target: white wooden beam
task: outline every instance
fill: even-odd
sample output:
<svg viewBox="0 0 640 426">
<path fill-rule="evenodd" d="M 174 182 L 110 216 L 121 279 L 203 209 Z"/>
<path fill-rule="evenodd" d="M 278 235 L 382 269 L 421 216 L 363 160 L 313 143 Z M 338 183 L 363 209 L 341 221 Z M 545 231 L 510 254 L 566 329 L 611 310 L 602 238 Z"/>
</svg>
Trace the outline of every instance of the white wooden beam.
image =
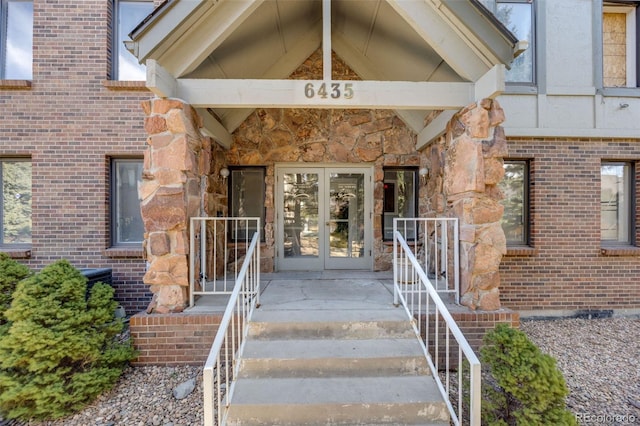
<svg viewBox="0 0 640 426">
<path fill-rule="evenodd" d="M 475 86 L 475 100 L 479 100 L 487 98 L 493 99 L 503 93 L 505 89 L 505 66 L 502 64 L 497 64 L 476 81 Z"/>
<path fill-rule="evenodd" d="M 195 69 L 218 47 L 262 4 L 263 0 L 225 0 L 219 2 L 216 6 L 211 8 L 200 17 L 198 21 L 177 40 L 173 43 L 163 56 L 158 58 L 172 74 L 178 77 L 184 76 Z"/>
<path fill-rule="evenodd" d="M 426 146 L 445 132 L 447 124 L 457 112 L 456 110 L 447 110 L 442 112 L 423 129 L 418 135 L 416 145 L 416 149 L 419 150 Z"/>
<path fill-rule="evenodd" d="M 473 52 L 470 52 L 471 48 L 458 31 L 449 24 L 448 20 L 443 19 L 442 12 L 438 11 L 437 6 L 430 2 L 422 0 L 387 0 L 388 3 L 445 61 L 453 69 L 463 78 L 469 81 L 475 81 L 493 65 Z"/>
<path fill-rule="evenodd" d="M 213 116 L 204 108 L 196 108 L 196 110 L 202 119 L 204 127 L 204 133 L 208 136 L 212 138 L 224 148 L 229 149 L 232 143 L 233 139 L 231 135 L 225 127 Z"/>
<path fill-rule="evenodd" d="M 331 54 L 332 50 L 331 41 L 332 26 L 331 15 L 331 0 L 322 0 L 322 5 L 323 39 L 322 43 L 323 47 L 323 79 L 326 81 L 331 80 L 332 76 L 332 61 Z"/>
<path fill-rule="evenodd" d="M 399 82 L 395 81 L 344 81 L 300 80 L 222 79 L 218 80 L 206 79 L 178 79 L 177 97 L 196 107 L 234 108 L 346 108 L 369 109 L 458 109 L 474 100 L 474 83 Z"/>
<path fill-rule="evenodd" d="M 146 63 L 146 87 L 150 89 L 156 96 L 163 98 L 168 98 L 177 97 L 178 84 L 176 79 L 165 69 L 154 60 L 150 59 Z"/>
</svg>

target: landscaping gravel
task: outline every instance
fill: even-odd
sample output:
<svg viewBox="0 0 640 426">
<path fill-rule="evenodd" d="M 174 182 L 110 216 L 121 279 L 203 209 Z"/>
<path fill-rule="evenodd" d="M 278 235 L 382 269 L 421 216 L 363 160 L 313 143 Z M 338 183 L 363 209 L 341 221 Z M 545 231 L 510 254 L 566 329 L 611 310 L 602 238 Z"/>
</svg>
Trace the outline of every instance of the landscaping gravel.
<svg viewBox="0 0 640 426">
<path fill-rule="evenodd" d="M 554 356 L 567 382 L 570 392 L 567 402 L 568 408 L 576 414 L 580 424 L 628 425 L 640 423 L 640 318 L 614 318 L 610 319 L 571 319 L 522 321 L 521 328 L 543 351 Z M 29 423 L 34 426 L 85 426 L 89 425 L 102 426 L 110 425 L 169 426 L 201 425 L 203 421 L 202 414 L 202 380 L 201 367 L 188 366 L 170 367 L 145 366 L 129 368 L 112 391 L 102 396 L 80 413 L 55 422 Z M 176 400 L 173 395 L 173 389 L 180 384 L 195 377 L 196 389 L 184 399 Z"/>
<path fill-rule="evenodd" d="M 56 421 L 27 423 L 31 426 L 170 426 L 190 426 L 203 424 L 202 399 L 202 366 L 179 366 L 173 367 L 143 366 L 128 368 L 113 389 L 109 392 L 100 396 L 96 401 L 77 414 Z M 178 400 L 173 396 L 173 388 L 195 377 L 196 385 L 194 391 L 185 398 Z M 22 423 L 8 423 L 12 426 L 25 425 Z"/>
<path fill-rule="evenodd" d="M 522 321 L 521 328 L 540 349 L 556 358 L 558 367 L 563 373 L 570 392 L 567 398 L 567 406 L 577 417 L 580 424 L 594 424 L 619 425 L 640 424 L 640 318 L 611 318 L 609 319 L 575 319 Z"/>
</svg>

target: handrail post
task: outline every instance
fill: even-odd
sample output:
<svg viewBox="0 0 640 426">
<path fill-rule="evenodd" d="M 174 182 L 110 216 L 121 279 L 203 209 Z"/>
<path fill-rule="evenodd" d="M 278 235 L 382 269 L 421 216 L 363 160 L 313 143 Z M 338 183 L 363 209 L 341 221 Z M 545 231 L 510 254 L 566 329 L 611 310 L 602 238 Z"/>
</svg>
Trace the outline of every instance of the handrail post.
<svg viewBox="0 0 640 426">
<path fill-rule="evenodd" d="M 189 252 L 190 253 L 189 260 L 189 306 L 194 307 L 195 297 L 194 293 L 195 289 L 195 234 L 194 236 L 195 229 L 195 218 L 190 218 L 190 229 Z"/>
<path fill-rule="evenodd" d="M 399 260 L 398 255 L 398 247 L 396 235 L 397 231 L 397 220 L 394 218 L 393 225 L 393 270 L 394 295 L 393 303 L 395 307 L 399 306 L 398 277 L 398 264 Z"/>
<path fill-rule="evenodd" d="M 428 218 L 410 219 L 423 224 L 425 233 L 419 244 L 417 234 L 415 235 L 414 253 L 406 240 L 408 236 L 407 227 L 408 219 L 396 218 L 394 222 L 394 246 L 393 250 L 394 280 L 394 302 L 402 303 L 424 352 L 427 362 L 441 394 L 445 401 L 454 425 L 461 425 L 466 414 L 463 410 L 463 390 L 467 385 L 470 393 L 469 408 L 469 425 L 480 426 L 481 418 L 481 366 L 480 362 L 441 298 L 439 292 L 454 293 L 458 303 L 459 281 L 459 238 L 458 221 L 454 218 Z M 451 350 L 451 336 L 458 344 L 458 404 L 455 408 L 452 401 L 451 373 L 449 370 L 452 366 L 450 357 L 456 355 Z M 467 379 L 462 375 L 464 359 L 470 365 L 470 375 Z M 424 270 L 417 257 L 419 250 L 423 250 L 424 258 Z M 453 276 L 450 270 L 449 252 L 453 252 Z M 438 373 L 441 366 L 446 368 L 445 378 L 441 379 Z M 414 285 L 403 285 L 403 279 L 413 279 Z M 426 273 L 434 273 L 435 286 Z M 404 236 L 400 230 L 400 220 L 404 223 Z M 447 285 L 441 289 L 437 286 L 441 280 Z M 451 289 L 450 284 L 453 280 L 455 289 Z M 422 317 L 426 323 L 422 329 Z M 422 303 L 423 293 L 427 299 Z M 419 299 L 415 304 L 416 293 Z M 440 363 L 441 355 L 445 357 Z M 431 229 L 429 223 L 434 223 Z M 429 252 L 430 245 L 433 250 Z"/>
</svg>

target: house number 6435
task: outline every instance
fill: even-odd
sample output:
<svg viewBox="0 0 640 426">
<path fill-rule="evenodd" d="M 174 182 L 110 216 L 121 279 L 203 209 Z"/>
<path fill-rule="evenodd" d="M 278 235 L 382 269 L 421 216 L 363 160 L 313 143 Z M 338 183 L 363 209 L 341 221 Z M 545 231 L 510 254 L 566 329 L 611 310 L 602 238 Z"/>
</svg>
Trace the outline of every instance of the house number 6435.
<svg viewBox="0 0 640 426">
<path fill-rule="evenodd" d="M 313 83 L 310 82 L 305 84 L 304 91 L 305 96 L 310 99 L 316 97 L 324 99 L 329 98 L 338 99 L 340 98 L 349 99 L 353 98 L 354 94 L 352 83 L 322 83 L 316 88 Z"/>
</svg>

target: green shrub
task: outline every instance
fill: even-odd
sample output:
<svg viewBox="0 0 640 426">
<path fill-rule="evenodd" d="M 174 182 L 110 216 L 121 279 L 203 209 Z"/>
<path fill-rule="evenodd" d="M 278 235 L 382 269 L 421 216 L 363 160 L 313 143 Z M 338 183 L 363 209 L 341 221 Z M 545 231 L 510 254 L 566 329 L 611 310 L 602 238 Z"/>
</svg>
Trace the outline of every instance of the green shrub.
<svg viewBox="0 0 640 426">
<path fill-rule="evenodd" d="M 87 279 L 64 259 L 46 267 L 39 273 L 20 282 L 15 290 L 11 306 L 5 313 L 11 323 L 7 334 L 0 339 L 0 410 L 6 418 L 39 419 L 58 418 L 78 410 L 90 402 L 102 392 L 111 388 L 134 353 L 130 343 L 119 343 L 116 338 L 123 328 L 122 321 L 114 318 L 116 303 L 113 299 L 113 289 L 102 283 L 95 283 L 86 301 Z"/>
<path fill-rule="evenodd" d="M 565 397 L 569 394 L 563 375 L 557 368 L 554 358 L 541 352 L 528 338 L 524 333 L 505 324 L 499 324 L 485 335 L 481 356 L 482 365 L 490 370 L 483 378 L 483 386 L 482 423 L 489 425 L 577 425 L 574 415 L 566 409 Z"/>
<path fill-rule="evenodd" d="M 10 307 L 12 299 L 13 293 L 19 281 L 31 275 L 30 270 L 25 266 L 12 259 L 6 253 L 0 252 L 0 337 L 5 333 L 9 325 L 5 315 L 6 310 Z"/>
</svg>

